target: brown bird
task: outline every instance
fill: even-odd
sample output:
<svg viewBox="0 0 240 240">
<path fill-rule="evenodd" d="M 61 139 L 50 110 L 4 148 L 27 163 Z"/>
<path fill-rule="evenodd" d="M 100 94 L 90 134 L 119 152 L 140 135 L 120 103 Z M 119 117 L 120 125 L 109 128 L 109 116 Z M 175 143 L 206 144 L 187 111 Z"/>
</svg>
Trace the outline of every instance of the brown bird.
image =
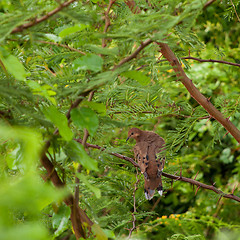
<svg viewBox="0 0 240 240">
<path fill-rule="evenodd" d="M 133 128 L 129 130 L 127 141 L 131 138 L 136 139 L 136 144 L 134 148 L 134 153 L 135 159 L 138 163 L 141 170 L 141 172 L 144 176 L 145 180 L 144 188 L 145 196 L 148 201 L 152 199 L 156 188 L 158 192 L 162 197 L 163 190 L 162 185 L 162 181 L 161 177 L 165 162 L 165 157 L 157 155 L 164 150 L 165 140 L 157 134 L 153 132 L 149 131 L 143 131 L 137 128 Z"/>
</svg>

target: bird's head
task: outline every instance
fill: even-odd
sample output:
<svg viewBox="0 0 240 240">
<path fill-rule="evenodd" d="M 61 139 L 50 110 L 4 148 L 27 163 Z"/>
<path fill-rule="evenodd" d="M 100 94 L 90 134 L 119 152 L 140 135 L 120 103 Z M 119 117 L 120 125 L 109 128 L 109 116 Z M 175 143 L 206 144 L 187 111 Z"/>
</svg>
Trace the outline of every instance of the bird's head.
<svg viewBox="0 0 240 240">
<path fill-rule="evenodd" d="M 130 138 L 134 138 L 136 141 L 138 139 L 141 133 L 141 130 L 137 128 L 131 128 L 128 132 L 128 136 L 126 140 L 127 142 Z"/>
</svg>

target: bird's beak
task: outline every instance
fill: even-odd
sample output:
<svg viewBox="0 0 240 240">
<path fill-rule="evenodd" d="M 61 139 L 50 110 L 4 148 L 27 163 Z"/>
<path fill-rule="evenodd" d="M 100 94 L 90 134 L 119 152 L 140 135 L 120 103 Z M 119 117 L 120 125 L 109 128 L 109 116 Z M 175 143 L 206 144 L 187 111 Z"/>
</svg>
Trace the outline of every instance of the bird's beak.
<svg viewBox="0 0 240 240">
<path fill-rule="evenodd" d="M 128 141 L 130 137 L 129 137 L 126 139 L 126 143 Z"/>
</svg>

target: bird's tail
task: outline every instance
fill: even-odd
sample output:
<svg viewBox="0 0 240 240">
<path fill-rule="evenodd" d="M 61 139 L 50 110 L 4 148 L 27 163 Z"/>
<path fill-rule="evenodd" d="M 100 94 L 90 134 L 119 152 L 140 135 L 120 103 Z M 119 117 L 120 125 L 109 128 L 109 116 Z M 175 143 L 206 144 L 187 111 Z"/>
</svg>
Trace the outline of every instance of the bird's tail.
<svg viewBox="0 0 240 240">
<path fill-rule="evenodd" d="M 158 192 L 161 197 L 163 193 L 162 181 L 160 176 L 159 178 L 156 178 L 147 180 L 145 179 L 144 189 L 145 197 L 147 200 L 151 200 L 153 198 L 155 191 L 156 188 Z"/>
<path fill-rule="evenodd" d="M 156 190 L 148 189 L 144 189 L 145 195 L 145 197 L 147 200 L 151 200 L 153 198 L 155 191 Z"/>
</svg>

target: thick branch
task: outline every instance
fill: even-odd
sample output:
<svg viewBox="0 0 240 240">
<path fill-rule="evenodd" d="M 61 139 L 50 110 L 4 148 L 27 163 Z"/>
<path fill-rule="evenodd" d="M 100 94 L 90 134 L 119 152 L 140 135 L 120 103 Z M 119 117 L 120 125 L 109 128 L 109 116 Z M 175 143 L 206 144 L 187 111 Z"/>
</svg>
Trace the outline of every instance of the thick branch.
<svg viewBox="0 0 240 240">
<path fill-rule="evenodd" d="M 210 100 L 200 93 L 191 80 L 187 77 L 178 60 L 168 45 L 164 43 L 157 43 L 160 45 L 162 54 L 169 62 L 172 65 L 177 77 L 183 84 L 187 89 L 191 95 L 210 115 L 211 116 L 223 125 L 228 132 L 240 143 L 240 132 L 236 127 L 229 119 L 224 117 L 221 112 L 216 109 L 210 101 Z"/>
<path fill-rule="evenodd" d="M 215 193 L 219 194 L 223 197 L 232 199 L 236 201 L 240 202 L 240 198 L 239 197 L 232 194 L 227 194 L 218 189 L 213 186 L 202 183 L 192 179 L 180 176 L 173 175 L 163 172 L 162 175 L 168 178 L 173 179 L 179 181 L 187 182 L 197 186 L 200 187 L 210 190 L 214 191 Z M 111 155 L 115 156 L 119 158 L 127 161 L 134 165 L 135 167 L 139 167 L 139 166 L 133 159 L 123 155 L 116 153 L 108 153 Z M 103 148 L 97 145 L 95 145 L 87 143 L 86 146 L 92 148 L 98 149 L 102 151 L 106 150 L 106 148 Z M 82 139 L 75 139 L 77 142 L 82 143 Z"/>
<path fill-rule="evenodd" d="M 69 206 L 71 209 L 71 219 L 74 231 L 77 238 L 84 237 L 85 237 L 85 233 L 82 227 L 84 225 L 83 223 L 87 224 L 88 227 L 92 227 L 93 223 L 88 217 L 86 214 L 78 205 L 74 204 L 74 198 L 72 194 L 71 194 L 64 200 L 65 204 Z M 46 169 L 48 174 L 47 179 L 50 178 L 53 184 L 58 188 L 64 187 L 65 185 L 59 177 L 52 163 L 48 158 L 45 153 L 44 153 L 41 158 L 41 162 L 45 169 Z"/>
<path fill-rule="evenodd" d="M 78 203 L 72 194 L 71 195 L 63 201 L 71 208 L 71 220 L 75 235 L 77 239 L 81 237 L 85 238 L 85 232 L 82 227 L 85 223 L 89 229 L 93 224 L 93 223 L 88 217 L 84 211 L 79 207 Z M 62 182 L 57 173 L 54 166 L 51 161 L 47 158 L 46 153 L 48 149 L 50 146 L 51 140 L 47 140 L 49 141 L 46 141 L 45 146 L 43 150 L 42 155 L 40 160 L 45 169 L 47 170 L 48 176 L 56 187 L 62 187 L 66 185 Z M 88 95 L 90 91 L 86 91 L 79 96 L 71 106 L 69 110 L 66 115 L 67 118 L 70 122 L 70 111 L 74 108 L 78 106 L 80 104 L 84 97 Z M 60 133 L 59 132 L 57 128 L 52 135 L 56 135 Z"/>
<path fill-rule="evenodd" d="M 65 1 L 62 5 L 61 3 L 60 6 L 49 12 L 45 15 L 43 17 L 39 18 L 27 23 L 21 25 L 12 30 L 11 34 L 12 33 L 22 32 L 25 29 L 29 28 L 42 22 L 46 20 L 60 11 L 64 8 L 68 6 L 75 1 L 77 0 L 71 0 L 66 2 Z"/>
</svg>

